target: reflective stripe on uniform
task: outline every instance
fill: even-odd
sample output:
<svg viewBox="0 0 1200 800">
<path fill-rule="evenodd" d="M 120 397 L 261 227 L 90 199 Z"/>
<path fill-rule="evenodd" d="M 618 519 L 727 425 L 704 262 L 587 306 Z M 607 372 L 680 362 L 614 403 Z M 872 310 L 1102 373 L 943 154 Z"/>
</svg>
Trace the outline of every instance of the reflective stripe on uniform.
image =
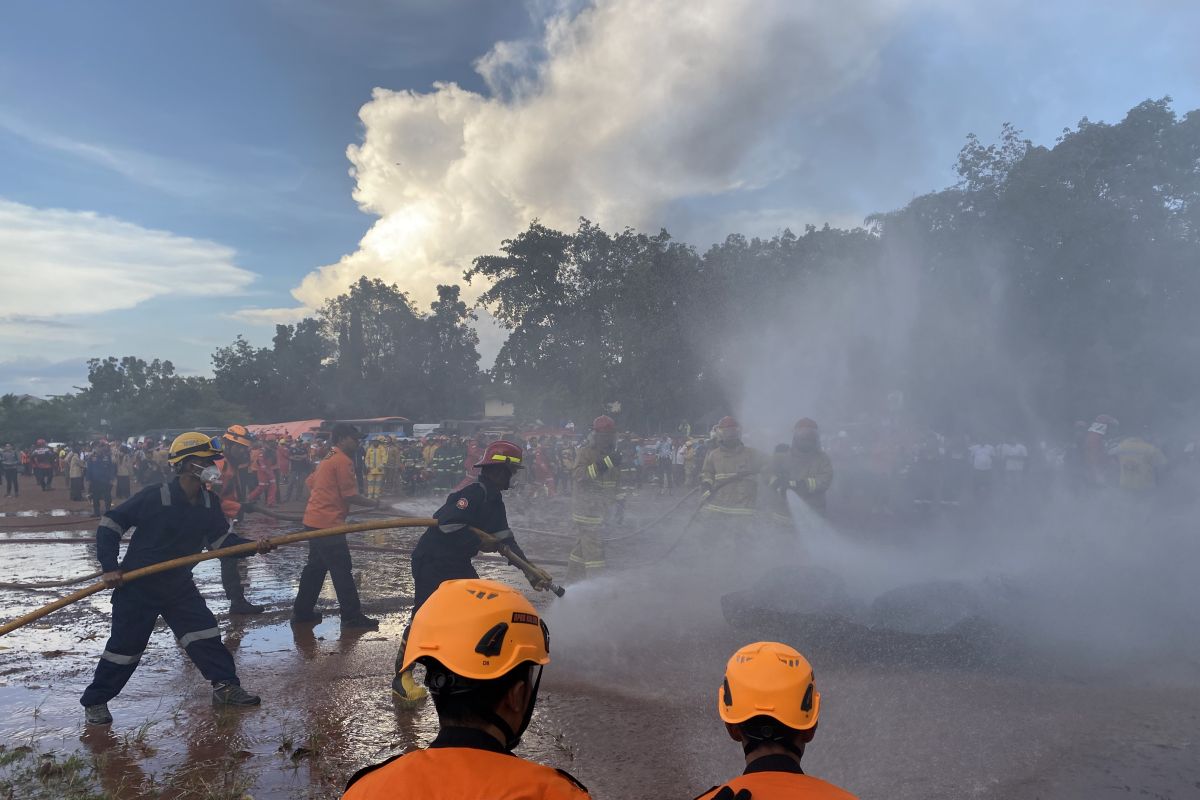
<svg viewBox="0 0 1200 800">
<path fill-rule="evenodd" d="M 107 516 L 103 516 L 99 523 L 99 527 L 106 528 L 114 531 L 119 535 L 123 535 L 125 529 L 120 526 L 116 521 Z"/>
<path fill-rule="evenodd" d="M 120 665 L 130 665 L 137 664 L 141 658 L 141 653 L 133 655 L 124 655 L 105 650 L 101 655 L 101 659 Z"/>
<path fill-rule="evenodd" d="M 603 517 L 591 516 L 587 516 L 573 512 L 572 517 L 572 521 L 577 524 L 592 526 L 598 526 L 602 525 L 604 521 Z"/>
<path fill-rule="evenodd" d="M 227 532 L 214 542 L 210 544 L 209 549 L 214 550 L 220 549 L 222 545 L 229 537 L 233 532 L 232 528 L 231 526 Z"/>
<path fill-rule="evenodd" d="M 581 556 L 573 553 L 569 555 L 568 560 L 571 563 L 583 565 L 589 569 L 602 568 L 606 566 L 606 560 L 586 560 Z"/>
<path fill-rule="evenodd" d="M 184 635 L 178 639 L 179 646 L 185 648 L 197 641 L 202 639 L 219 637 L 220 633 L 219 628 L 214 627 L 204 630 L 191 632 Z"/>
<path fill-rule="evenodd" d="M 164 483 L 160 485 L 160 498 L 163 506 L 171 506 L 171 495 L 169 483 Z"/>
<path fill-rule="evenodd" d="M 595 464 L 587 466 L 587 472 L 590 478 L 594 480 L 598 478 L 598 471 Z"/>
</svg>

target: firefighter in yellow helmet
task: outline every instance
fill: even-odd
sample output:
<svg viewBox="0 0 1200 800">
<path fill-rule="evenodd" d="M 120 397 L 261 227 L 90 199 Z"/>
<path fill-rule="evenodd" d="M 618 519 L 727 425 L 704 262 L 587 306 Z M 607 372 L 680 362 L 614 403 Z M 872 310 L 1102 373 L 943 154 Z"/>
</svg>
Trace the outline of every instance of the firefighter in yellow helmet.
<svg viewBox="0 0 1200 800">
<path fill-rule="evenodd" d="M 611 513 L 620 498 L 620 470 L 621 458 L 616 449 L 616 422 L 606 414 L 594 419 L 590 437 L 577 451 L 572 473 L 572 521 L 577 537 L 576 543 L 569 556 L 568 579 L 578 579 L 604 568 L 606 564 L 603 534 Z"/>
<path fill-rule="evenodd" d="M 344 800 L 431 800 L 478 797 L 578 800 L 589 797 L 585 788 L 568 773 L 521 759 L 511 754 L 532 719 L 543 667 L 549 662 L 549 632 L 533 606 L 523 595 L 505 584 L 491 580 L 463 579 L 442 582 L 414 616 L 401 665 L 407 670 L 417 663 L 425 665 L 425 684 L 432 695 L 439 722 L 439 733 L 427 749 L 408 752 L 354 774 L 343 796 Z"/>
<path fill-rule="evenodd" d="M 819 514 L 824 515 L 826 510 L 826 493 L 832 484 L 834 472 L 832 463 L 828 455 L 821 447 L 819 429 L 816 422 L 809 418 L 802 418 L 794 425 L 791 446 L 783 445 L 773 454 L 768 482 L 772 490 L 769 503 L 775 522 L 791 530 L 794 524 L 791 515 L 787 494 L 794 493 L 800 497 L 808 507 Z"/>
<path fill-rule="evenodd" d="M 735 546 L 746 543 L 755 521 L 758 492 L 758 476 L 765 463 L 763 456 L 756 449 L 748 447 L 742 442 L 740 425 L 732 416 L 726 416 L 721 419 L 714 429 L 718 446 L 708 452 L 701 468 L 700 483 L 703 490 L 701 506 L 706 545 L 724 544 Z"/>
<path fill-rule="evenodd" d="M 723 681 L 717 692 L 718 712 L 731 738 L 742 744 L 746 765 L 743 774 L 720 787 L 713 787 L 696 800 L 750 797 L 754 800 L 772 800 L 776 798 L 808 798 L 812 800 L 854 800 L 854 796 L 839 787 L 804 773 L 800 765 L 805 749 L 816 735 L 821 699 L 815 687 L 813 668 L 802 654 L 787 645 L 774 642 L 759 642 L 742 647 L 729 660 Z"/>
</svg>

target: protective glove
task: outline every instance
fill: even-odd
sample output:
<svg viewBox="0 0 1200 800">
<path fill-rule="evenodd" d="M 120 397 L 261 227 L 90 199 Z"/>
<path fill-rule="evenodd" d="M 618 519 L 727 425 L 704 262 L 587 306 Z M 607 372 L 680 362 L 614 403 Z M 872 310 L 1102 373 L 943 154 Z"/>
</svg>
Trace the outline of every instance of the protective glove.
<svg viewBox="0 0 1200 800">
<path fill-rule="evenodd" d="M 724 786 L 713 796 L 712 800 L 751 800 L 752 794 L 749 790 L 744 788 L 739 790 L 735 794 L 731 787 Z"/>
<path fill-rule="evenodd" d="M 550 578 L 532 572 L 525 575 L 527 579 L 534 590 L 539 591 L 545 591 L 549 589 L 552 583 Z"/>
</svg>

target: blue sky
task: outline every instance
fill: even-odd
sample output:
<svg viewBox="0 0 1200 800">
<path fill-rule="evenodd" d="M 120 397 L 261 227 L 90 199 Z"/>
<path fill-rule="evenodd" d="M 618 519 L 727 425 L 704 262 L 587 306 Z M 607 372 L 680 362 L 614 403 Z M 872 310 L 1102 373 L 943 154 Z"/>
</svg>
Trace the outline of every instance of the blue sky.
<svg viewBox="0 0 1200 800">
<path fill-rule="evenodd" d="M 1113 121 L 1142 99 L 1172 95 L 1178 112 L 1200 107 L 1200 62 L 1193 34 L 1200 26 L 1200 3 L 951 3 L 887 0 L 835 5 L 782 0 L 606 0 L 593 4 L 495 0 L 423 2 L 272 0 L 108 4 L 52 1 L 7 4 L 0 34 L 0 392 L 57 393 L 83 382 L 87 357 L 128 354 L 171 359 L 184 372 L 206 372 L 211 351 L 240 334 L 267 345 L 274 322 L 294 319 L 361 271 L 397 281 L 423 304 L 438 281 L 454 280 L 471 256 L 494 248 L 535 215 L 561 225 L 584 213 L 608 226 L 663 227 L 701 246 L 736 230 L 762 235 L 808 223 L 850 224 L 951 182 L 954 156 L 968 131 L 989 138 L 1008 120 L 1044 144 L 1081 117 Z"/>
</svg>

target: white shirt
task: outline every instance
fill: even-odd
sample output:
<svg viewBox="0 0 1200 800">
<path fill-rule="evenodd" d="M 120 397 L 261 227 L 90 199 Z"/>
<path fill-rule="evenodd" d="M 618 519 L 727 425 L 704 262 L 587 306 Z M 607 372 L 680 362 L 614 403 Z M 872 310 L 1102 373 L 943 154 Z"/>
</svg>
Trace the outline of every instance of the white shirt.
<svg viewBox="0 0 1200 800">
<path fill-rule="evenodd" d="M 995 448 L 989 444 L 975 444 L 968 449 L 972 457 L 972 464 L 974 469 L 984 471 L 992 470 L 992 464 L 995 453 Z"/>
<path fill-rule="evenodd" d="M 1025 464 L 1028 457 L 1028 451 L 1024 444 L 1001 445 L 999 454 L 1004 462 L 1005 470 L 1011 472 L 1024 470 Z"/>
</svg>

